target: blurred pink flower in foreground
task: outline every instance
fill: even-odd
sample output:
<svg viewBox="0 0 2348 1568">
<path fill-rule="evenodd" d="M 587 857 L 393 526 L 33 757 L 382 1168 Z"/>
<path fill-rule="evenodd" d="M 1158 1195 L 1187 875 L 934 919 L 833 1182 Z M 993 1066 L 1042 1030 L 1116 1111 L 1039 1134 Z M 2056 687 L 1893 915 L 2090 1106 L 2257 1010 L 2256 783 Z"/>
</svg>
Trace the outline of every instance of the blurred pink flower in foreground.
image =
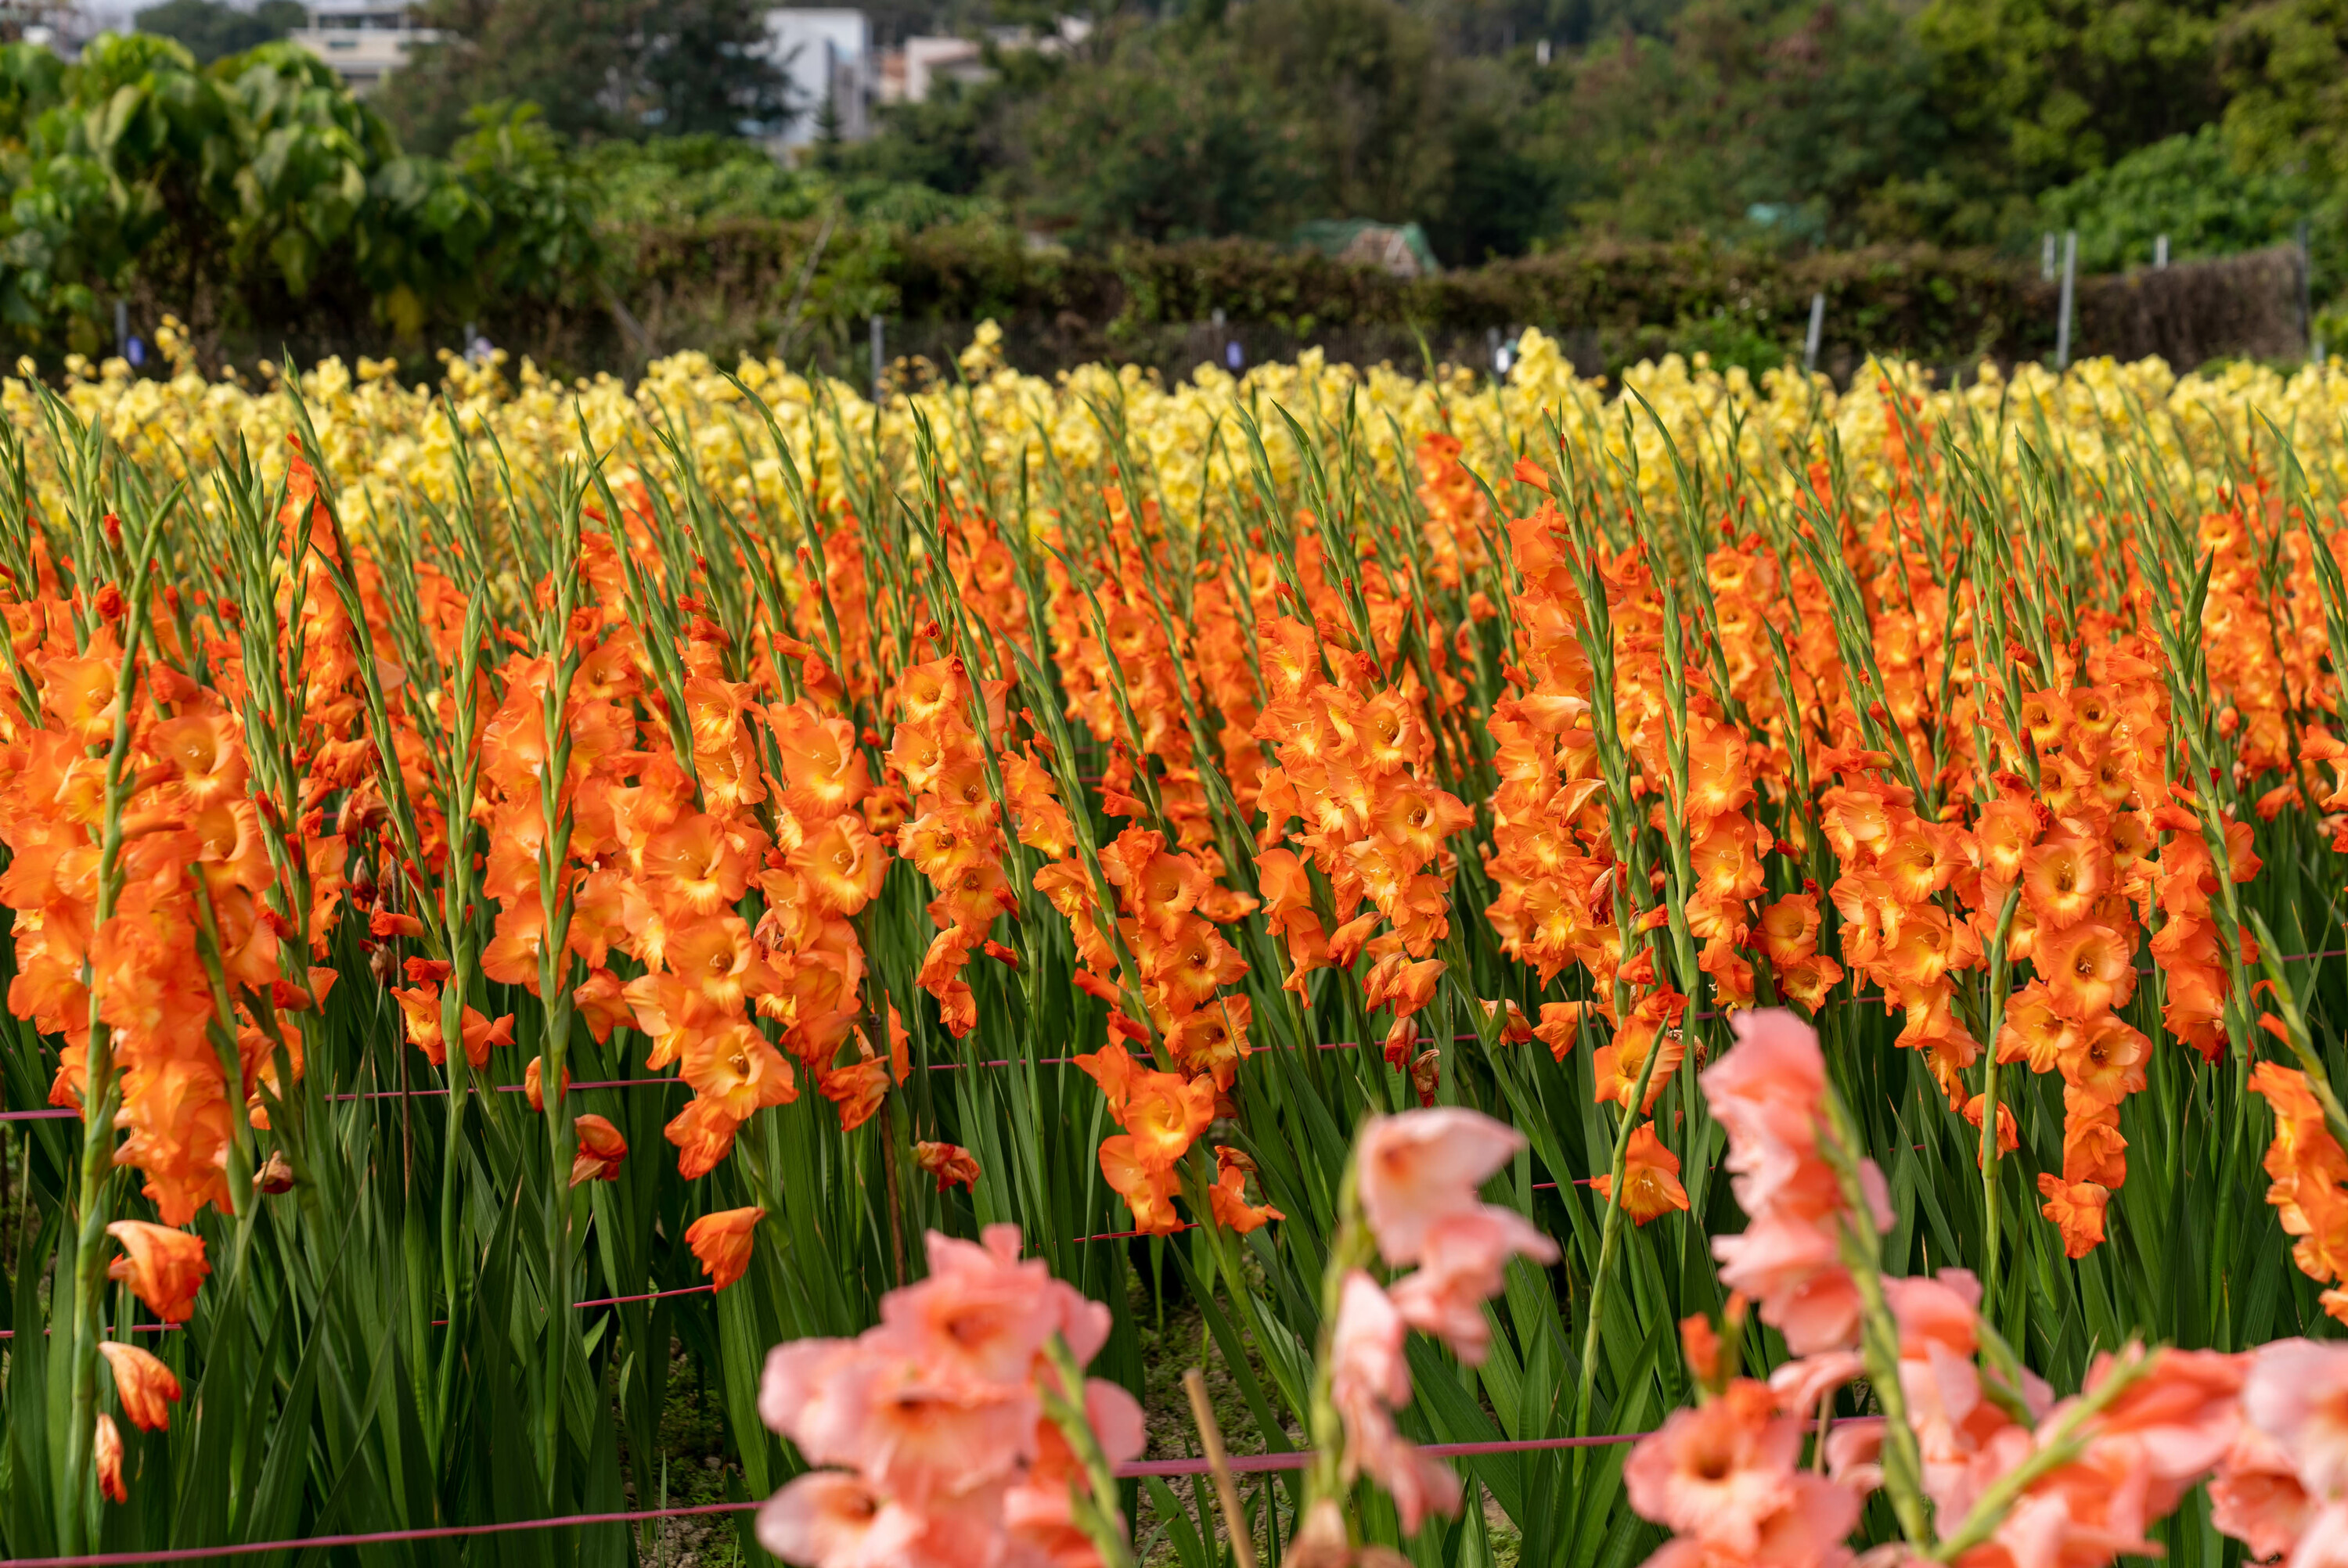
<svg viewBox="0 0 2348 1568">
<path fill-rule="evenodd" d="M 770 1354 L 759 1399 L 761 1418 L 818 1467 L 778 1490 L 758 1514 L 759 1541 L 778 1557 L 813 1568 L 851 1568 L 885 1563 L 912 1568 L 1086 1568 L 1099 1557 L 1071 1515 L 1070 1484 L 1082 1471 L 1040 1399 L 1056 1376 L 1045 1351 L 1057 1333 L 1080 1368 L 1107 1342 L 1110 1311 L 1051 1276 L 1041 1260 L 1020 1261 L 1017 1228 L 995 1225 L 979 1245 L 930 1234 L 930 1277 L 883 1297 L 880 1324 L 854 1339 L 808 1339 L 779 1346 Z M 1141 1410 L 1117 1386 L 1090 1378 L 1082 1392 L 1087 1420 L 1111 1464 L 1136 1457 L 1146 1444 Z"/>
<path fill-rule="evenodd" d="M 1763 1321 L 1777 1328 L 1798 1357 L 1857 1345 L 1860 1301 L 1849 1270 L 1839 1260 L 1840 1230 L 1849 1207 L 1834 1171 L 1819 1149 L 1826 1070 L 1814 1030 L 1785 1009 L 1739 1011 L 1731 1020 L 1738 1043 L 1700 1079 L 1713 1113 L 1727 1132 L 1733 1192 L 1751 1222 L 1741 1235 L 1714 1238 L 1722 1285 L 1756 1302 Z M 1859 1177 L 1877 1231 L 1891 1223 L 1887 1184 L 1873 1161 L 1861 1159 Z"/>
<path fill-rule="evenodd" d="M 1345 1432 L 1344 1476 L 1366 1474 L 1393 1494 L 1406 1532 L 1416 1532 L 1427 1512 L 1457 1513 L 1462 1484 L 1448 1466 L 1426 1456 L 1401 1436 L 1391 1414 L 1412 1398 L 1403 1346 L 1410 1327 L 1443 1339 L 1468 1365 L 1480 1365 L 1488 1355 L 1490 1329 L 1483 1304 L 1502 1290 L 1507 1262 L 1519 1255 L 1546 1266 L 1558 1261 L 1558 1249 L 1518 1212 L 1481 1203 L 1476 1191 L 1527 1145 L 1520 1132 L 1476 1112 L 1446 1107 L 1372 1118 L 1361 1133 L 1355 1176 L 1363 1214 L 1381 1256 L 1391 1266 L 1419 1266 L 1385 1290 L 1359 1268 L 1344 1276 L 1333 1342 L 1332 1395 Z"/>
</svg>

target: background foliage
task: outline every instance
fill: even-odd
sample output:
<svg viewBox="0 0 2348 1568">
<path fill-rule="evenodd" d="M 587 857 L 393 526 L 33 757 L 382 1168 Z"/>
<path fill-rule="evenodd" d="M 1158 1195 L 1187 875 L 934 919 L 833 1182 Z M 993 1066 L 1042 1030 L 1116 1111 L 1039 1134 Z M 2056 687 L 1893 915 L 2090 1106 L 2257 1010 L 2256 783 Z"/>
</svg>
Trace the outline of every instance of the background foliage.
<svg viewBox="0 0 2348 1568">
<path fill-rule="evenodd" d="M 1756 359 L 1799 343 L 1800 280 L 1892 279 L 1904 300 L 1829 317 L 1859 346 L 1941 357 L 2042 349 L 2033 281 L 2042 232 L 2076 227 L 2091 272 L 2144 266 L 2162 233 L 2178 261 L 2286 243 L 2309 226 L 2319 314 L 2337 300 L 2348 240 L 2348 97 L 2339 86 L 2343 15 L 2323 0 L 2136 0 L 2123 6 L 1999 0 L 1209 0 L 1152 10 L 1095 7 L 1087 32 L 1015 0 L 909 0 L 871 13 L 880 43 L 915 32 L 987 29 L 984 80 L 943 83 L 927 102 L 883 108 L 877 138 L 850 145 L 826 135 L 788 165 L 756 139 L 817 110 L 790 99 L 747 0 L 651 6 L 642 0 L 431 0 L 417 13 L 440 37 L 364 105 L 290 45 L 263 41 L 288 15 L 172 0 L 72 66 L 21 45 L 0 54 L 0 315 L 21 351 L 99 353 L 118 297 L 147 329 L 168 309 L 189 323 L 201 358 L 399 348 L 414 359 L 469 322 L 565 371 L 639 366 L 662 349 L 850 351 L 870 311 L 937 323 L 940 348 L 992 313 L 1053 363 L 1150 352 L 1136 330 L 1226 316 L 1296 337 L 1366 323 L 1436 338 L 1532 323 L 1596 336 L 1591 365 L 1662 343 Z M 1453 279 L 1417 292 L 1348 278 L 1289 244 L 1303 223 L 1334 217 L 1420 222 Z M 1748 275 L 1788 282 L 1723 294 Z"/>
</svg>

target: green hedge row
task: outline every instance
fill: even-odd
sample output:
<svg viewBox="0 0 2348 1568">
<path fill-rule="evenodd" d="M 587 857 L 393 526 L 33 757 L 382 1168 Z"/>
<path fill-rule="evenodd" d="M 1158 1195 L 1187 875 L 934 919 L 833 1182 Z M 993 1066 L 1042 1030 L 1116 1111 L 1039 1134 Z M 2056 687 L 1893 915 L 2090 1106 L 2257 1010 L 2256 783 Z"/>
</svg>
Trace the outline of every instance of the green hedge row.
<svg viewBox="0 0 2348 1568">
<path fill-rule="evenodd" d="M 958 345 L 978 320 L 1003 322 L 1013 362 L 1041 371 L 1109 356 L 1179 372 L 1219 351 L 1222 335 L 1204 328 L 1219 310 L 1254 360 L 1317 343 L 1342 358 L 1415 362 L 1421 340 L 1439 358 L 1474 355 L 1493 332 L 1536 326 L 1560 335 L 1585 369 L 1607 369 L 1670 349 L 1708 349 L 1716 359 L 1761 366 L 1799 349 L 1814 292 L 1828 297 L 1823 367 L 1848 372 L 1869 352 L 1896 352 L 1938 364 L 2047 357 L 2055 346 L 2056 285 L 1992 252 L 1889 246 L 1797 257 L 1692 241 L 1663 244 L 1598 243 L 1410 281 L 1249 240 L 1125 246 L 1099 254 L 1033 248 L 1000 226 L 942 226 L 920 232 L 834 231 L 809 270 L 818 224 L 736 220 L 638 233 L 614 248 L 622 310 L 492 318 L 500 341 L 561 366 L 641 360 L 647 354 L 693 346 L 723 355 L 787 343 L 793 357 L 860 364 L 868 313 L 889 317 L 891 350 L 939 355 Z M 2080 282 L 2074 354 L 2163 354 L 2184 365 L 2230 354 L 2285 358 L 2304 344 L 2294 254 L 2273 252 Z"/>
</svg>

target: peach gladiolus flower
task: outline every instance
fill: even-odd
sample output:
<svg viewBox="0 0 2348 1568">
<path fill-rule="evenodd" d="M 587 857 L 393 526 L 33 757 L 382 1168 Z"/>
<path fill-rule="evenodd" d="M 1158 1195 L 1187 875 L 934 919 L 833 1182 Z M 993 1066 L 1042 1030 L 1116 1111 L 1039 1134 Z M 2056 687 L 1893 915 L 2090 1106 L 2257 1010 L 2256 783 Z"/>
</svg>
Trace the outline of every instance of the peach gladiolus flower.
<svg viewBox="0 0 2348 1568">
<path fill-rule="evenodd" d="M 160 1359 L 142 1348 L 110 1341 L 102 1341 L 98 1348 L 110 1368 L 124 1412 L 142 1431 L 169 1429 L 169 1404 L 180 1399 L 182 1391 L 179 1379 Z"/>
<path fill-rule="evenodd" d="M 838 1470 L 818 1470 L 802 1474 L 777 1491 L 758 1512 L 756 1532 L 761 1544 L 778 1558 L 797 1564 L 826 1564 L 885 1561 L 901 1553 L 915 1532 L 918 1518 L 882 1501 L 856 1475 Z"/>
<path fill-rule="evenodd" d="M 1478 1207 L 1476 1190 L 1527 1145 L 1522 1133 L 1480 1113 L 1458 1108 L 1442 1108 L 1370 1119 L 1360 1135 L 1357 1180 L 1362 1205 L 1385 1263 L 1396 1267 L 1419 1262 L 1429 1231 L 1442 1221 Z"/>
<path fill-rule="evenodd" d="M 1423 1245 L 1420 1267 L 1394 1284 L 1390 1298 L 1409 1327 L 1446 1340 L 1467 1365 L 1482 1365 L 1489 1350 L 1489 1324 L 1482 1309 L 1484 1302 L 1501 1292 L 1505 1266 L 1510 1256 L 1524 1255 L 1546 1266 L 1558 1262 L 1558 1246 L 1517 1212 L 1495 1205 L 1480 1204 L 1466 1214 L 1445 1217 L 1431 1227 Z"/>
<path fill-rule="evenodd" d="M 2291 1454 L 2274 1438 L 2246 1423 L 2209 1483 L 2211 1524 L 2218 1530 L 2247 1543 L 2251 1557 L 2270 1561 L 2290 1551 L 2307 1532 L 2322 1506 L 2308 1493 Z"/>
<path fill-rule="evenodd" d="M 1016 1227 L 994 1225 L 977 1244 L 929 1235 L 930 1277 L 883 1296 L 880 1324 L 854 1339 L 801 1340 L 778 1347 L 769 1357 L 758 1399 L 761 1419 L 819 1467 L 778 1491 L 760 1512 L 759 1539 L 779 1557 L 820 1568 L 958 1568 L 958 1564 L 1014 1562 L 1077 1565 L 1097 1561 L 1074 1516 L 1070 1488 L 1086 1478 L 1039 1397 L 1045 1379 L 1057 1378 L 1045 1352 L 1056 1335 L 1080 1366 L 1107 1341 L 1110 1312 L 1052 1276 L 1040 1260 L 1022 1260 Z M 1147 1440 L 1139 1407 L 1123 1389 L 1089 1378 L 1082 1391 L 1087 1420 L 1113 1464 L 1138 1455 Z"/>
<path fill-rule="evenodd" d="M 1347 1481 L 1365 1474 L 1393 1495 L 1406 1533 L 1416 1532 L 1428 1512 L 1458 1513 L 1462 1488 L 1457 1474 L 1401 1437 L 1391 1412 L 1411 1399 L 1411 1386 L 1403 1348 L 1408 1326 L 1395 1302 L 1365 1272 L 1354 1270 L 1344 1278 L 1332 1342 L 1332 1399 L 1342 1419 L 1345 1436 L 1344 1474 Z"/>
<path fill-rule="evenodd" d="M 1796 1356 L 1807 1356 L 1856 1344 L 1859 1319 L 1859 1294 L 1838 1255 L 1839 1229 L 1849 1220 L 1838 1182 L 1818 1147 L 1826 1090 L 1825 1071 L 1815 1030 L 1784 1009 L 1739 1012 L 1731 1021 L 1739 1043 L 1700 1080 L 1711 1107 L 1727 1132 L 1733 1190 L 1752 1222 L 1743 1234 L 1713 1240 L 1723 1284 L 1757 1302 L 1762 1319 L 1779 1329 Z M 1860 1160 L 1860 1179 L 1872 1212 L 1866 1217 L 1880 1231 L 1891 1223 L 1887 1187 L 1872 1160 Z"/>
<path fill-rule="evenodd" d="M 1622 1478 L 1629 1502 L 1640 1515 L 1741 1559 L 1756 1553 L 1764 1522 L 1796 1503 L 1795 1478 L 1802 1447 L 1802 1423 L 1798 1415 L 1781 1416 L 1767 1385 L 1739 1378 L 1718 1399 L 1673 1412 L 1655 1432 L 1637 1442 L 1624 1463 Z"/>
<path fill-rule="evenodd" d="M 1108 1308 L 1053 1277 L 1042 1258 L 1021 1260 L 1017 1226 L 1002 1223 L 986 1226 L 979 1244 L 932 1233 L 927 1239 L 929 1278 L 889 1293 L 880 1306 L 887 1345 L 922 1365 L 932 1378 L 956 1387 L 1016 1383 L 1035 1375 L 1047 1339 L 1059 1332 L 1078 1362 L 1088 1362 L 1107 1342 L 1113 1319 Z"/>
<path fill-rule="evenodd" d="M 2242 1413 L 2250 1426 L 2275 1440 L 2291 1458 L 2307 1492 L 2328 1502 L 2348 1499 L 2348 1345 L 2318 1343 L 2296 1338 L 2273 1342 L 2256 1350 L 2241 1392 Z"/>
<path fill-rule="evenodd" d="M 716 1288 L 721 1290 L 738 1280 L 747 1270 L 753 1245 L 755 1227 L 766 1212 L 762 1207 L 751 1206 L 710 1214 L 696 1220 L 686 1229 L 685 1241 Z"/>
<path fill-rule="evenodd" d="M 108 1264 L 108 1278 L 129 1283 L 136 1295 L 165 1322 L 184 1323 L 191 1314 L 194 1298 L 210 1270 L 201 1237 L 147 1222 L 125 1220 L 108 1225 L 107 1233 L 122 1244 L 126 1254 Z"/>
</svg>

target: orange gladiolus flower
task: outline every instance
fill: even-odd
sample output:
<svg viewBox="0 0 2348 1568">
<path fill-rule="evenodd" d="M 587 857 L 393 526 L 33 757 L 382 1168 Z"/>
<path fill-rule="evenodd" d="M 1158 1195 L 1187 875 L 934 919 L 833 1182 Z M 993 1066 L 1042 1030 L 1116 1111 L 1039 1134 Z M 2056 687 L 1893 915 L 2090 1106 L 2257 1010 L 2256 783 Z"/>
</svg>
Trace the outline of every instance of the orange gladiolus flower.
<svg viewBox="0 0 2348 1568">
<path fill-rule="evenodd" d="M 664 1127 L 663 1135 L 679 1150 L 679 1172 L 687 1180 L 698 1180 L 726 1157 L 741 1122 L 716 1102 L 696 1098 Z"/>
<path fill-rule="evenodd" d="M 2111 866 L 2110 852 L 2100 843 L 2068 833 L 2032 848 L 2023 858 L 2023 889 L 2041 933 L 2059 931 L 2086 917 L 2108 887 Z"/>
<path fill-rule="evenodd" d="M 1104 1141 L 1097 1154 L 1105 1182 L 1124 1198 L 1134 1217 L 1136 1229 L 1142 1234 L 1171 1234 L 1184 1228 L 1171 1201 L 1179 1184 L 1172 1166 L 1141 1159 L 1133 1135 L 1116 1135 Z"/>
<path fill-rule="evenodd" d="M 1239 1150 L 1219 1144 L 1216 1149 L 1218 1175 L 1208 1194 L 1212 1215 L 1218 1223 L 1244 1235 L 1272 1220 L 1285 1219 L 1284 1214 L 1269 1204 L 1251 1205 L 1245 1200 L 1245 1183 L 1255 1171 L 1253 1162 Z"/>
<path fill-rule="evenodd" d="M 542 1057 L 533 1057 L 526 1067 L 524 1076 L 524 1091 L 526 1099 L 534 1113 L 543 1113 L 545 1107 L 542 1074 Z M 572 1081 L 568 1067 L 561 1071 L 561 1082 L 566 1094 Z"/>
<path fill-rule="evenodd" d="M 937 1191 L 942 1193 L 958 1184 L 972 1192 L 982 1173 L 981 1167 L 970 1152 L 955 1144 L 939 1142 L 919 1141 L 913 1146 L 916 1164 L 935 1179 Z"/>
<path fill-rule="evenodd" d="M 1646 1094 L 1636 1112 L 1646 1115 L 1684 1058 L 1684 1040 L 1674 1020 L 1685 1008 L 1685 999 L 1673 992 L 1658 992 L 1643 999 L 1624 1026 L 1617 1030 L 1612 1042 L 1598 1048 L 1593 1056 L 1594 1102 L 1629 1106 L 1650 1050 L 1661 1038 L 1660 1054 L 1648 1079 Z"/>
<path fill-rule="evenodd" d="M 624 1138 L 608 1120 L 594 1113 L 582 1113 L 573 1122 L 576 1150 L 569 1185 L 574 1187 L 587 1181 L 616 1181 L 628 1151 Z"/>
<path fill-rule="evenodd" d="M 109 1414 L 100 1412 L 96 1417 L 92 1456 L 101 1494 L 117 1504 L 127 1504 L 128 1493 L 122 1473 L 123 1446 L 118 1429 Z"/>
<path fill-rule="evenodd" d="M 1815 955 L 1820 927 L 1820 912 L 1816 894 L 1797 894 L 1778 899 L 1763 910 L 1756 933 L 1760 947 L 1772 964 L 1780 968 L 1800 962 Z"/>
<path fill-rule="evenodd" d="M 705 916 L 739 901 L 747 886 L 753 858 L 739 835 L 713 815 L 697 814 L 684 818 L 655 835 L 643 851 L 643 869 L 654 897 L 668 900 L 675 907 Z"/>
<path fill-rule="evenodd" d="M 1251 1022 L 1251 1003 L 1246 996 L 1223 996 L 1179 1020 L 1167 1037 L 1168 1046 L 1179 1061 L 1191 1071 L 1210 1075 L 1218 1090 L 1228 1092 L 1235 1081 L 1237 1065 L 1250 1055 L 1249 1030 Z"/>
<path fill-rule="evenodd" d="M 180 1399 L 182 1390 L 179 1379 L 160 1359 L 142 1348 L 110 1341 L 102 1341 L 98 1348 L 111 1369 L 123 1410 L 141 1430 L 163 1430 L 169 1427 L 169 1404 Z"/>
<path fill-rule="evenodd" d="M 2150 1041 L 2115 1015 L 2106 1014 L 2083 1026 L 2076 1045 L 2057 1061 L 2066 1083 L 2084 1096 L 2111 1106 L 2146 1086 L 2145 1063 L 2150 1052 Z"/>
<path fill-rule="evenodd" d="M 878 896 L 889 864 L 880 845 L 861 818 L 845 812 L 808 835 L 789 858 L 790 868 L 801 873 L 811 897 L 825 908 L 852 917 Z"/>
<path fill-rule="evenodd" d="M 1688 1210 L 1690 1201 L 1679 1178 L 1681 1165 L 1678 1157 L 1659 1141 L 1653 1122 L 1643 1123 L 1632 1132 L 1627 1151 L 1624 1187 L 1620 1207 L 1641 1226 L 1669 1212 Z M 1612 1178 L 1611 1173 L 1595 1176 L 1590 1184 L 1600 1197 L 1612 1196 Z"/>
<path fill-rule="evenodd" d="M 819 1093 L 838 1106 L 842 1130 L 853 1131 L 876 1113 L 885 1097 L 888 1086 L 887 1061 L 875 1056 L 823 1073 L 819 1081 Z"/>
<path fill-rule="evenodd" d="M 700 1099 L 712 1102 L 738 1122 L 763 1107 L 790 1103 L 798 1094 L 790 1065 L 750 1022 L 739 1021 L 715 1028 L 686 1041 L 682 1055 L 681 1075 Z"/>
<path fill-rule="evenodd" d="M 1194 1140 L 1214 1118 L 1215 1081 L 1208 1076 L 1186 1081 L 1179 1075 L 1146 1071 L 1136 1073 L 1124 1109 L 1122 1123 L 1131 1134 L 1136 1158 L 1148 1164 L 1169 1169 L 1187 1153 Z"/>
<path fill-rule="evenodd" d="M 2125 1003 L 2132 997 L 2135 977 L 2129 943 L 2108 926 L 2090 920 L 2041 937 L 2034 960 L 2045 979 L 2051 1002 L 2058 1013 L 2082 1023 Z"/>
<path fill-rule="evenodd" d="M 719 1291 L 738 1280 L 747 1270 L 754 1241 L 755 1226 L 764 1216 L 764 1208 L 753 1206 L 713 1213 L 698 1219 L 686 1228 L 685 1242 Z"/>
<path fill-rule="evenodd" d="M 2034 979 L 2009 999 L 1996 1045 L 1996 1056 L 2001 1064 L 2025 1060 L 2035 1073 L 2053 1071 L 2059 1061 L 2077 1048 L 2078 1026 L 2057 1011 L 2047 985 Z"/>
<path fill-rule="evenodd" d="M 106 1231 L 124 1246 L 124 1255 L 109 1263 L 108 1278 L 128 1284 L 140 1299 L 165 1322 L 184 1323 L 191 1314 L 194 1299 L 210 1270 L 201 1237 L 147 1222 L 126 1220 L 110 1223 Z"/>
<path fill-rule="evenodd" d="M 2076 1261 L 2105 1240 L 2106 1212 L 2109 1197 L 2108 1190 L 2091 1183 L 2065 1183 L 2052 1173 L 2041 1173 L 2037 1185 L 2045 1201 L 2041 1212 L 2059 1227 L 2067 1256 Z"/>
</svg>

